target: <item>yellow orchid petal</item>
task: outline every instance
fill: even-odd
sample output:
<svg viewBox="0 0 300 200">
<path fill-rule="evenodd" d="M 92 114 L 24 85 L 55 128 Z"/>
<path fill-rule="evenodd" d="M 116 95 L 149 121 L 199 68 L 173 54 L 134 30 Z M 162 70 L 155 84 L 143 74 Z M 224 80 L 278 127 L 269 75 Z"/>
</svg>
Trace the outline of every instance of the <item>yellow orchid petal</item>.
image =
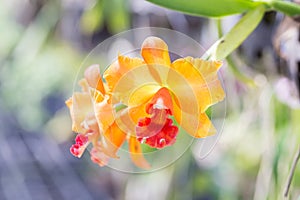
<svg viewBox="0 0 300 200">
<path fill-rule="evenodd" d="M 147 161 L 144 157 L 142 151 L 141 145 L 139 141 L 134 136 L 130 136 L 129 141 L 129 150 L 131 157 L 132 160 L 135 165 L 141 168 L 145 169 L 149 169 L 150 167 L 149 163 Z"/>
<path fill-rule="evenodd" d="M 93 88 L 90 88 L 90 96 L 94 98 L 93 99 L 94 103 L 99 103 L 103 101 L 104 101 L 104 100 L 107 95 L 102 94 L 100 91 Z"/>
<path fill-rule="evenodd" d="M 73 104 L 72 97 L 68 99 L 65 101 L 65 103 L 70 110 Z"/>
<path fill-rule="evenodd" d="M 84 79 L 79 80 L 78 83 L 78 84 L 81 88 L 82 92 L 84 92 L 88 93 L 89 91 L 89 85 L 86 79 L 82 78 Z"/>
<path fill-rule="evenodd" d="M 156 85 L 150 84 L 152 85 L 145 85 L 139 88 L 132 92 L 128 100 L 128 101 L 127 105 L 130 107 L 135 107 L 145 103 L 149 101 L 153 96 L 161 87 L 162 86 Z"/>
<path fill-rule="evenodd" d="M 117 61 L 116 61 L 108 67 L 108 68 L 104 73 L 104 77 L 111 92 L 114 89 L 116 85 L 119 81 L 121 77 L 122 77 L 129 71 L 137 67 L 144 65 L 145 63 L 142 59 L 138 58 L 132 58 L 120 55 L 119 54 Z"/>
<path fill-rule="evenodd" d="M 181 127 L 194 137 L 201 138 L 215 134 L 216 130 L 211 122 L 205 113 L 205 110 L 211 105 L 224 98 L 223 90 L 217 77 L 217 71 L 220 66 L 218 63 L 208 62 L 204 62 L 199 65 L 201 59 L 193 61 L 191 57 L 186 59 L 179 59 L 172 63 L 172 70 L 169 71 L 168 85 L 173 93 L 173 97 L 174 113 L 175 119 L 179 122 Z M 195 65 L 200 67 L 196 69 Z"/>
<path fill-rule="evenodd" d="M 98 122 L 99 127 L 102 132 L 106 132 L 107 129 L 111 126 L 114 121 L 114 109 L 112 104 L 108 102 L 108 101 L 110 97 L 107 94 L 104 98 L 104 100 L 98 103 L 94 103 L 94 110 L 96 118 Z"/>
<path fill-rule="evenodd" d="M 168 88 L 177 104 L 181 110 L 185 112 L 193 115 L 197 115 L 199 113 L 201 106 L 201 101 L 197 99 L 195 88 L 197 85 L 195 84 L 204 85 L 203 80 L 199 73 L 193 73 L 192 69 L 190 75 L 187 73 L 183 75 L 183 74 L 178 72 L 177 70 L 171 69 L 169 73 L 168 82 Z M 192 80 L 193 82 L 190 81 Z"/>
<path fill-rule="evenodd" d="M 119 112 L 116 117 L 116 122 L 120 128 L 121 129 L 125 132 L 130 133 L 135 133 L 136 126 L 139 120 L 140 119 L 145 117 L 149 115 L 146 111 L 146 103 L 145 103 L 135 107 L 129 107 Z"/>
<path fill-rule="evenodd" d="M 174 112 L 174 116 L 176 120 L 183 129 L 189 134 L 193 137 L 198 138 L 203 138 L 208 136 L 213 135 L 217 132 L 215 128 L 206 114 L 207 113 L 192 114 L 185 112 L 182 111 L 177 104 L 175 100 L 173 102 Z"/>
<path fill-rule="evenodd" d="M 159 84 L 149 72 L 147 65 L 143 65 L 141 66 L 129 71 L 121 77 L 118 81 L 114 86 L 114 89 L 111 91 L 113 96 L 113 99 L 124 104 L 128 106 L 129 105 L 134 106 L 138 104 L 140 104 L 145 101 L 149 98 L 149 95 L 153 94 L 160 88 Z M 140 95 L 143 91 L 146 95 Z M 149 89 L 147 92 L 147 88 Z"/>
<path fill-rule="evenodd" d="M 155 64 L 167 66 L 170 66 L 171 63 L 167 44 L 161 39 L 157 37 L 149 37 L 145 39 L 142 45 L 141 52 L 141 54 L 147 64 Z"/>
<path fill-rule="evenodd" d="M 210 93 L 211 97 L 211 105 L 214 104 L 224 99 L 225 95 L 225 94 L 220 81 L 217 73 L 221 66 L 222 66 L 222 62 L 220 61 L 207 61 L 197 58 L 187 57 L 186 60 L 192 64 L 193 64 L 193 66 L 199 70 L 201 74 L 204 78 L 209 88 Z M 207 107 L 210 106 L 210 105 L 207 105 Z"/>
<path fill-rule="evenodd" d="M 118 127 L 117 123 L 113 123 L 107 130 L 104 134 L 102 138 L 101 149 L 105 154 L 109 156 L 114 158 L 118 158 L 118 156 L 116 156 L 116 153 L 125 140 L 126 138 L 126 133 L 125 133 Z"/>
<path fill-rule="evenodd" d="M 195 98 L 196 98 L 198 106 L 192 108 L 194 109 L 197 107 L 203 113 L 212 103 L 212 97 L 208 85 L 206 81 L 197 68 L 194 67 L 191 62 L 185 59 L 179 59 L 175 61 L 171 64 L 172 69 L 169 73 L 168 81 L 168 85 L 177 97 L 181 99 L 181 109 L 190 109 L 189 102 Z M 182 83 L 178 83 L 179 80 Z"/>
<path fill-rule="evenodd" d="M 166 81 L 171 63 L 167 44 L 161 39 L 157 37 L 149 37 L 147 38 L 146 38 L 142 45 L 141 52 L 141 54 L 148 66 L 149 71 L 153 78 L 160 84 L 166 84 Z"/>
<path fill-rule="evenodd" d="M 91 98 L 93 98 L 93 101 L 98 102 L 99 102 L 103 101 L 104 97 L 104 94 L 106 93 L 103 93 L 95 88 L 91 87 L 86 79 L 84 78 L 85 79 L 81 79 L 78 83 L 81 87 L 82 92 L 85 93 L 89 93 Z"/>
<path fill-rule="evenodd" d="M 214 126 L 206 114 L 207 113 L 203 113 L 199 114 L 198 119 L 199 120 L 195 119 L 195 116 L 190 116 L 192 115 L 183 112 L 182 115 L 182 119 L 183 119 L 180 125 L 187 133 L 196 138 L 204 138 L 208 136 L 214 135 L 216 132 L 216 130 Z M 196 123 L 193 125 L 191 125 L 191 121 L 197 122 L 195 121 L 197 120 L 198 121 L 197 125 L 199 126 L 197 127 L 196 128 Z"/>
<path fill-rule="evenodd" d="M 66 103 L 68 106 L 70 110 L 70 114 L 72 119 L 72 130 L 75 132 L 80 133 L 84 133 L 85 131 L 86 130 L 82 127 L 82 123 L 85 119 L 85 118 L 88 114 L 93 112 L 93 108 L 92 103 L 90 97 L 88 93 L 81 93 L 75 92 L 71 98 L 66 101 Z"/>
<path fill-rule="evenodd" d="M 106 131 L 104 135 L 109 141 L 111 143 L 117 148 L 118 148 L 122 145 L 126 138 L 126 133 L 123 132 L 118 126 L 116 122 L 115 122 L 109 127 L 111 128 L 107 131 Z"/>
<path fill-rule="evenodd" d="M 85 119 L 82 125 L 84 128 L 86 132 L 86 134 L 90 137 L 88 138 L 93 140 L 95 137 L 95 139 L 98 138 L 99 134 L 99 128 L 97 120 L 94 113 L 90 112 L 92 113 L 87 114 L 85 117 Z"/>
<path fill-rule="evenodd" d="M 86 79 L 90 87 L 94 88 L 99 91 L 103 94 L 105 94 L 105 92 L 101 76 L 100 72 L 99 65 L 92 65 L 85 70 L 84 75 L 85 79 Z"/>
</svg>

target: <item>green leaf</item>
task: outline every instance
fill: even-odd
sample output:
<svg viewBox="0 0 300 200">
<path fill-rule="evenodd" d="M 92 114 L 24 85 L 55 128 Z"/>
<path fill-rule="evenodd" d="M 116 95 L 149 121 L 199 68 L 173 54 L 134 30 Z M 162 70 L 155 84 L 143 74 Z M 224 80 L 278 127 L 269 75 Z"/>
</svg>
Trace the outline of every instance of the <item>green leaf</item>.
<svg viewBox="0 0 300 200">
<path fill-rule="evenodd" d="M 249 0 L 146 0 L 148 1 L 161 6 L 172 9 L 189 14 L 194 15 L 210 17 L 219 17 L 240 13 L 242 13 L 248 10 L 254 9 L 256 7 L 262 4 L 264 4 L 264 2 L 260 2 Z"/>
<path fill-rule="evenodd" d="M 285 1 L 273 0 L 268 2 L 269 5 L 276 10 L 284 13 L 290 16 L 300 16 L 300 5 L 299 5 L 295 3 Z"/>
<path fill-rule="evenodd" d="M 257 9 L 251 10 L 247 13 L 247 14 L 243 16 L 239 22 L 225 35 L 216 42 L 214 44 L 202 57 L 203 59 L 220 60 L 224 59 L 240 45 L 254 30 L 257 27 L 263 16 L 265 11 L 265 5 L 261 5 L 256 8 Z"/>
</svg>

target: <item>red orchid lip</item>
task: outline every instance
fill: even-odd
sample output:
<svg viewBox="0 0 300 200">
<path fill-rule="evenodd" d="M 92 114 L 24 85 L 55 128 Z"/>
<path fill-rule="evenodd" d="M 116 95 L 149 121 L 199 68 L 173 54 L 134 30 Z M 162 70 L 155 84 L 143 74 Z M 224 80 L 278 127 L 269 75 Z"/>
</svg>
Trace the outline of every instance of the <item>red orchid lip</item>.
<svg viewBox="0 0 300 200">
<path fill-rule="evenodd" d="M 165 146 L 169 146 L 173 144 L 176 140 L 176 137 L 178 133 L 178 127 L 173 125 L 173 120 L 169 118 L 168 119 L 168 114 L 164 121 L 163 126 L 155 124 L 155 123 L 151 122 L 151 118 L 147 118 L 140 120 L 144 122 L 142 122 L 138 124 L 136 131 L 138 141 L 143 142 L 154 148 L 164 148 Z M 154 128 L 156 126 L 155 130 L 155 134 L 149 136 L 149 132 L 153 132 L 153 130 L 149 130 L 151 126 L 151 124 L 154 124 Z"/>
<path fill-rule="evenodd" d="M 72 145 L 70 149 L 70 152 L 76 157 L 81 157 L 82 154 L 84 150 L 86 145 L 88 142 L 88 137 L 82 134 L 78 134 L 75 139 L 75 144 Z"/>
</svg>

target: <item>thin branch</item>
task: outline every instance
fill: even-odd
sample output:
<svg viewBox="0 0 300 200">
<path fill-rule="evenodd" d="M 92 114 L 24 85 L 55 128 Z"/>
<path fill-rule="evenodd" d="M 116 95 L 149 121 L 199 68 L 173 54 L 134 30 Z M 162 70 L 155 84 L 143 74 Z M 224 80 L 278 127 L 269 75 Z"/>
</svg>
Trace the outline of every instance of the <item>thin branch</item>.
<svg viewBox="0 0 300 200">
<path fill-rule="evenodd" d="M 295 156 L 294 161 L 293 161 L 291 170 L 289 175 L 287 184 L 285 188 L 284 196 L 287 197 L 289 192 L 290 187 L 293 177 L 294 174 L 296 169 L 296 166 L 300 158 L 300 146 L 298 150 L 298 151 Z"/>
</svg>

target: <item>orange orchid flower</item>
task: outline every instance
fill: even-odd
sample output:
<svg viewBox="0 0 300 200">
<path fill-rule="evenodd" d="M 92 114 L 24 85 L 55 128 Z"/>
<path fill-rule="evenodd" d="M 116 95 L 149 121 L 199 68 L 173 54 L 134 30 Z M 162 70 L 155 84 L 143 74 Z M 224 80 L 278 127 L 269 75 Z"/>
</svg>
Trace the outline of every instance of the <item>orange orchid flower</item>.
<svg viewBox="0 0 300 200">
<path fill-rule="evenodd" d="M 72 121 L 72 131 L 79 133 L 76 137 L 75 142 L 70 149 L 71 153 L 75 156 L 80 158 L 89 144 L 93 146 L 90 152 L 92 161 L 102 166 L 107 165 L 109 158 L 119 158 L 116 154 L 117 151 L 126 139 L 126 134 L 116 125 L 113 113 L 114 106 L 111 102 L 111 95 L 107 93 L 106 85 L 102 81 L 98 65 L 93 65 L 85 70 L 85 78 L 79 81 L 79 83 L 82 88 L 82 92 L 75 92 L 72 97 L 67 100 L 66 103 L 70 110 Z M 143 157 L 141 156 L 140 149 L 133 149 L 132 152 L 133 161 L 139 166 L 143 168 L 149 167 L 149 165 Z M 135 145 L 137 142 L 130 140 L 131 145 Z M 138 153 L 138 156 L 134 155 Z"/>
<path fill-rule="evenodd" d="M 99 68 L 96 64 L 90 67 L 85 71 L 85 78 L 79 82 L 82 88 L 82 92 L 75 92 L 66 103 L 69 107 L 73 123 L 72 130 L 78 133 L 74 144 L 70 150 L 73 155 L 80 157 L 88 145 L 92 143 L 91 159 L 101 166 L 106 165 L 110 158 L 119 158 L 116 154 L 123 142 L 127 140 L 131 157 L 134 164 L 142 168 L 149 168 L 150 166 L 142 155 L 141 142 L 155 148 L 162 148 L 174 144 L 179 129 L 174 123 L 173 119 L 190 135 L 197 138 L 202 138 L 214 134 L 216 130 L 205 112 L 208 107 L 224 99 L 225 95 L 217 74 L 222 63 L 218 61 L 205 61 L 198 58 L 187 57 L 178 59 L 171 63 L 167 44 L 158 37 L 148 37 L 142 45 L 141 54 L 143 58 L 132 58 L 120 55 L 116 61 L 105 71 L 103 76 L 106 82 L 103 83 Z"/>
<path fill-rule="evenodd" d="M 224 99 L 225 95 L 217 74 L 218 71 L 222 64 L 220 61 L 205 61 L 198 58 L 187 57 L 178 59 L 171 63 L 167 44 L 159 38 L 155 37 L 149 37 L 142 43 L 141 54 L 144 59 L 136 58 L 131 58 L 119 55 L 117 61 L 110 66 L 104 73 L 104 77 L 111 92 L 116 100 L 127 106 L 120 117 L 117 119 L 117 123 L 122 129 L 136 137 L 139 141 L 147 144 L 152 147 L 161 148 L 171 145 L 175 142 L 178 130 L 178 127 L 174 125 L 172 116 L 187 133 L 196 138 L 203 138 L 210 135 L 215 134 L 216 130 L 205 112 L 208 107 Z"/>
</svg>

